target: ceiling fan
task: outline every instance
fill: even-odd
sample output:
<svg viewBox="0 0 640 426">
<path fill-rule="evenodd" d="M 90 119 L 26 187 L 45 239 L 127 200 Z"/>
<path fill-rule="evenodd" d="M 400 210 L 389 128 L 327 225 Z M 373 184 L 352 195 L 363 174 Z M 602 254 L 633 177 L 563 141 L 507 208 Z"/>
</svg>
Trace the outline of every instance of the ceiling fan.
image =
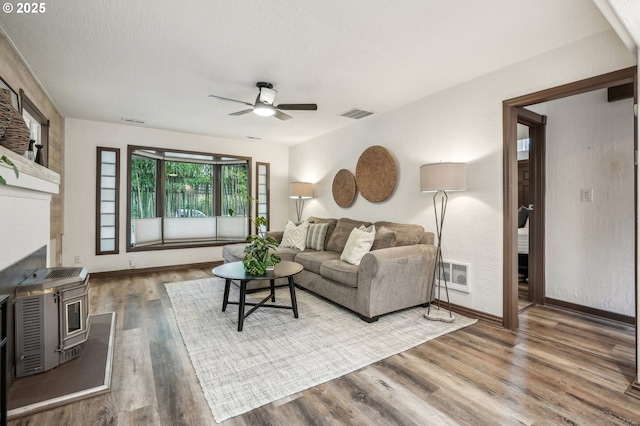
<svg viewBox="0 0 640 426">
<path fill-rule="evenodd" d="M 234 116 L 243 115 L 252 112 L 261 116 L 274 116 L 281 120 L 288 120 L 293 118 L 281 111 L 306 110 L 317 110 L 317 104 L 285 104 L 273 105 L 277 92 L 271 83 L 263 82 L 258 82 L 255 86 L 259 89 L 259 93 L 254 104 L 246 102 L 214 95 L 209 95 L 209 97 L 240 103 L 251 107 L 252 108 L 228 114 Z"/>
</svg>

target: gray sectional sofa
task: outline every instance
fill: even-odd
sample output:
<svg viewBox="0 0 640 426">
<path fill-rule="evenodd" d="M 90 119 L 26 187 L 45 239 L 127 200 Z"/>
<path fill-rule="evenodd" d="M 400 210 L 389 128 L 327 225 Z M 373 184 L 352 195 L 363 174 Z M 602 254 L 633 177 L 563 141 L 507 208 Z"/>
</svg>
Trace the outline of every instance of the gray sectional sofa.
<svg viewBox="0 0 640 426">
<path fill-rule="evenodd" d="M 301 251 L 293 248 L 279 247 L 278 252 L 282 259 L 299 262 L 305 269 L 294 277 L 296 284 L 357 313 L 366 322 L 376 321 L 380 315 L 415 306 L 429 304 L 436 254 L 433 233 L 424 231 L 423 226 L 385 222 L 375 222 L 376 236 L 371 251 L 365 254 L 358 266 L 340 260 L 341 253 L 353 228 L 362 225 L 366 227 L 372 223 L 343 218 L 339 219 L 324 219 L 312 217 L 307 220 L 310 224 L 319 223 L 329 223 L 324 242 L 324 251 L 308 249 Z M 225 263 L 243 260 L 245 244 L 234 244 L 223 247 L 223 256 Z M 268 286 L 268 281 L 254 281 L 247 284 L 249 290 Z M 283 232 L 269 232 L 281 242 Z"/>
</svg>

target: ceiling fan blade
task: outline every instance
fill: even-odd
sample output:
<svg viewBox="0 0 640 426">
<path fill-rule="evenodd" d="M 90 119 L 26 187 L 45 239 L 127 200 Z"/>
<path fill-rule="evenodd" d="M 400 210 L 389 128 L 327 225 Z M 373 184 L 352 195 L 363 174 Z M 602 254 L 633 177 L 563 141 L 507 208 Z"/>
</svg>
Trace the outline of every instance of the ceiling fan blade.
<svg viewBox="0 0 640 426">
<path fill-rule="evenodd" d="M 274 117 L 275 117 L 281 120 L 288 120 L 292 118 L 292 117 L 278 110 L 275 110 L 275 112 Z"/>
<path fill-rule="evenodd" d="M 240 103 L 245 104 L 243 105 L 253 106 L 253 104 L 242 101 L 237 100 L 223 97 L 215 95 L 209 95 L 209 97 L 216 98 L 229 101 Z"/>
<path fill-rule="evenodd" d="M 249 113 L 253 111 L 253 109 L 246 109 L 248 110 L 237 111 L 239 112 L 230 113 L 229 115 L 233 116 L 237 116 L 242 115 Z"/>
<path fill-rule="evenodd" d="M 317 110 L 317 104 L 282 104 L 275 106 L 277 108 L 283 110 Z"/>
</svg>

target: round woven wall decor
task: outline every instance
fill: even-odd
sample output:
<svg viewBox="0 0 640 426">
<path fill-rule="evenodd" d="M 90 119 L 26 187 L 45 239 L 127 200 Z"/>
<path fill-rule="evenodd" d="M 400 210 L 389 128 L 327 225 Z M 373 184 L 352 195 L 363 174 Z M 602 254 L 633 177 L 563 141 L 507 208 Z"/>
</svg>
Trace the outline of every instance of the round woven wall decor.
<svg viewBox="0 0 640 426">
<path fill-rule="evenodd" d="M 333 197 L 338 206 L 345 208 L 350 206 L 354 201 L 356 193 L 356 179 L 352 172 L 346 169 L 341 169 L 334 177 L 332 188 Z"/>
<path fill-rule="evenodd" d="M 364 198 L 371 202 L 380 202 L 386 200 L 391 194 L 395 186 L 397 174 L 396 162 L 387 149 L 381 146 L 373 146 L 366 149 L 359 158 L 356 169 L 356 182 L 358 189 Z"/>
</svg>

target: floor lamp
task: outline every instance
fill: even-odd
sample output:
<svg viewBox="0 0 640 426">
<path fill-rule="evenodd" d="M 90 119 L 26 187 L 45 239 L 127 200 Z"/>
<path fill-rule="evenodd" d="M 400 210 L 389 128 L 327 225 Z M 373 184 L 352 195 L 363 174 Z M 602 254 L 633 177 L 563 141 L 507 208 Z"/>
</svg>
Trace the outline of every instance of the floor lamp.
<svg viewBox="0 0 640 426">
<path fill-rule="evenodd" d="M 441 245 L 442 239 L 442 231 L 444 222 L 448 199 L 447 191 L 461 191 L 466 190 L 466 165 L 463 163 L 435 163 L 422 165 L 420 168 L 420 188 L 421 192 L 435 192 L 433 200 L 437 239 L 437 247 L 436 258 L 430 295 L 428 311 L 424 316 L 426 319 L 447 322 L 453 322 L 454 318 L 451 312 L 451 307 L 448 290 L 447 277 L 445 274 Z M 431 314 L 431 305 L 434 298 L 435 287 L 438 283 L 435 278 L 444 279 L 444 284 L 447 300 L 449 316 L 444 316 Z M 440 311 L 440 296 L 441 286 L 438 284 L 438 311 Z"/>
<path fill-rule="evenodd" d="M 313 184 L 305 182 L 291 182 L 289 188 L 289 197 L 296 200 L 297 223 L 301 223 L 302 211 L 304 207 L 304 200 L 313 198 Z"/>
</svg>

